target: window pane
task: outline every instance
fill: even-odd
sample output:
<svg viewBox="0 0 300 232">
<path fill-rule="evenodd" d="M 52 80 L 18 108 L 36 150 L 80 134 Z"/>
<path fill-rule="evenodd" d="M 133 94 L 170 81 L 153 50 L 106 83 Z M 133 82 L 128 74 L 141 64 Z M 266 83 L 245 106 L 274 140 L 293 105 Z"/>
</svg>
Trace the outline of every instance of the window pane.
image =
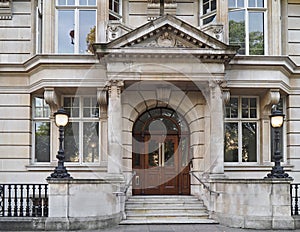
<svg viewBox="0 0 300 232">
<path fill-rule="evenodd" d="M 184 167 L 188 164 L 189 160 L 189 153 L 188 142 L 188 138 L 186 137 L 181 137 L 180 143 L 181 149 L 181 166 Z"/>
<path fill-rule="evenodd" d="M 65 128 L 64 150 L 65 152 L 65 161 L 68 162 L 78 162 L 79 160 L 79 123 L 77 122 L 70 122 Z"/>
<path fill-rule="evenodd" d="M 74 10 L 59 10 L 58 13 L 58 52 L 61 53 L 74 53 Z M 73 35 L 72 33 L 73 30 Z"/>
<path fill-rule="evenodd" d="M 237 118 L 238 116 L 238 98 L 231 98 L 229 104 L 226 105 L 225 109 L 226 113 L 226 117 L 229 118 Z"/>
<path fill-rule="evenodd" d="M 66 5 L 67 0 L 58 0 L 58 5 Z"/>
<path fill-rule="evenodd" d="M 248 102 L 249 104 L 249 99 L 247 98 L 242 98 L 242 118 L 249 118 L 249 106 Z"/>
<path fill-rule="evenodd" d="M 256 7 L 256 0 L 248 0 L 248 6 L 251 7 Z"/>
<path fill-rule="evenodd" d="M 240 46 L 240 48 L 238 52 L 240 54 L 245 54 L 245 11 L 243 10 L 241 11 L 239 11 L 229 12 L 229 42 L 231 45 L 235 45 Z"/>
<path fill-rule="evenodd" d="M 216 9 L 216 0 L 212 0 L 211 3 L 211 11 L 217 10 Z"/>
<path fill-rule="evenodd" d="M 215 13 L 214 15 L 211 16 L 204 19 L 203 18 L 203 23 L 204 25 L 214 21 L 216 17 Z"/>
<path fill-rule="evenodd" d="M 174 157 L 175 153 L 174 148 L 174 141 L 172 140 L 168 140 L 164 142 L 164 151 L 161 152 L 164 152 L 164 165 L 166 166 L 173 167 L 174 165 Z"/>
<path fill-rule="evenodd" d="M 242 161 L 245 162 L 256 162 L 257 160 L 257 141 L 256 137 L 257 131 L 257 127 L 256 123 L 255 123 L 245 122 L 247 123 L 242 123 Z"/>
<path fill-rule="evenodd" d="M 237 0 L 237 7 L 244 7 L 244 0 Z"/>
<path fill-rule="evenodd" d="M 257 0 L 257 7 L 264 7 L 264 0 Z"/>
<path fill-rule="evenodd" d="M 75 0 L 67 0 L 67 5 L 75 5 Z"/>
<path fill-rule="evenodd" d="M 87 5 L 87 0 L 80 0 L 79 3 L 79 5 Z"/>
<path fill-rule="evenodd" d="M 99 135 L 98 137 L 99 131 L 99 123 L 95 122 L 84 122 L 83 125 L 83 162 L 99 162 Z"/>
<path fill-rule="evenodd" d="M 252 55 L 264 55 L 264 24 L 263 13 L 261 12 L 250 12 L 249 15 L 249 54 Z"/>
<path fill-rule="evenodd" d="M 230 0 L 228 1 L 228 5 L 231 9 L 232 8 L 236 7 L 236 0 Z"/>
<path fill-rule="evenodd" d="M 35 162 L 50 162 L 50 122 L 35 122 Z"/>
<path fill-rule="evenodd" d="M 92 50 L 89 48 L 89 44 L 91 47 L 91 44 L 95 42 L 95 33 L 96 15 L 96 11 L 94 10 L 81 10 L 79 16 L 79 26 L 80 30 L 79 39 L 79 53 L 86 53 Z"/>
<path fill-rule="evenodd" d="M 224 156 L 225 154 L 224 161 L 227 162 L 238 162 L 238 123 L 225 123 L 225 129 L 224 148 Z"/>
</svg>

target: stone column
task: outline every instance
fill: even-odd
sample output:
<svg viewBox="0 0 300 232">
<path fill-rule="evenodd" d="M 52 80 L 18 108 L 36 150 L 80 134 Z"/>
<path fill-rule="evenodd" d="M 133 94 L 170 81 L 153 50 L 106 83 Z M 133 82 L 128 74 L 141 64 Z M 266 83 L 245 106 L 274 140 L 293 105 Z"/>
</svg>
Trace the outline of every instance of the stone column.
<svg viewBox="0 0 300 232">
<path fill-rule="evenodd" d="M 209 83 L 210 95 L 210 100 L 209 104 L 210 112 L 210 137 L 209 141 L 210 155 L 209 172 L 211 177 L 216 177 L 224 178 L 224 129 L 223 106 L 223 96 L 221 88 L 218 82 L 212 81 Z"/>
<path fill-rule="evenodd" d="M 122 114 L 121 93 L 121 89 L 123 85 L 123 81 L 112 80 L 107 83 L 109 100 L 108 101 L 108 174 L 121 174 L 122 166 L 121 168 L 122 162 Z"/>
</svg>

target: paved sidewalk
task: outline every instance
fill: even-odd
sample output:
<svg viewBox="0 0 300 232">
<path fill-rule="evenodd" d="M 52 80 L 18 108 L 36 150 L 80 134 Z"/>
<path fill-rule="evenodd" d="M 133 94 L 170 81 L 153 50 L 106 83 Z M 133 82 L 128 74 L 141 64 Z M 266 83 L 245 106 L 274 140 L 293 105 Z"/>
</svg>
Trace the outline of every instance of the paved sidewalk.
<svg viewBox="0 0 300 232">
<path fill-rule="evenodd" d="M 242 232 L 242 231 L 255 232 L 264 231 L 264 232 L 271 231 L 275 231 L 273 230 L 255 230 L 249 229 L 231 228 L 216 224 L 182 224 L 178 225 L 178 224 L 167 225 L 163 224 L 165 225 L 119 225 L 114 227 L 101 230 L 101 232 Z M 288 231 L 295 231 L 300 232 L 300 230 L 285 230 Z M 283 231 L 281 230 L 276 230 L 279 231 Z"/>
</svg>

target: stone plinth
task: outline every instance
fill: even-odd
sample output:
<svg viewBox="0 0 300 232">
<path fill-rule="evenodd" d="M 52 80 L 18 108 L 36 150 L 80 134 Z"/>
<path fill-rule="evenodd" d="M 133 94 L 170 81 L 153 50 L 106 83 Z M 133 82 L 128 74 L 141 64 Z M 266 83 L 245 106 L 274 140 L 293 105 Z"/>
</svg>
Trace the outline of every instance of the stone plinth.
<svg viewBox="0 0 300 232">
<path fill-rule="evenodd" d="M 286 179 L 233 179 L 219 180 L 211 180 L 211 188 L 221 194 L 218 195 L 214 194 L 210 195 L 212 204 L 209 206 L 213 216 L 217 220 L 222 224 L 232 227 L 250 228 L 259 229 L 294 229 L 294 221 L 291 216 L 290 195 L 290 184 L 292 180 Z"/>
<path fill-rule="evenodd" d="M 47 218 L 45 226 L 46 230 L 82 230 L 97 229 L 117 224 L 121 221 L 122 212 L 122 207 L 120 203 L 120 198 L 113 193 L 120 191 L 120 187 L 124 184 L 123 178 L 119 177 L 111 177 L 108 179 L 81 179 L 65 180 L 55 179 L 48 180 L 49 188 L 49 217 Z"/>
</svg>

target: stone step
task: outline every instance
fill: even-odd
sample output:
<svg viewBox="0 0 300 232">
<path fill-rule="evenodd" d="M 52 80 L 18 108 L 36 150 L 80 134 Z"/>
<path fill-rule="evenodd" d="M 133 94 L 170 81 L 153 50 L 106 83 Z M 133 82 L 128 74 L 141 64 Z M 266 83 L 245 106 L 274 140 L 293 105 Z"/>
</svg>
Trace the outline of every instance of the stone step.
<svg viewBox="0 0 300 232">
<path fill-rule="evenodd" d="M 198 211 L 191 212 L 179 211 L 175 212 L 171 211 L 166 211 L 164 212 L 145 212 L 141 213 L 131 212 L 127 212 L 127 214 L 126 214 L 128 219 L 130 218 L 134 219 L 133 218 L 137 219 L 139 218 L 143 219 L 150 218 L 172 218 L 208 218 L 208 214 L 205 212 L 196 212 Z"/>
<path fill-rule="evenodd" d="M 125 208 L 127 210 L 139 210 L 148 209 L 163 210 L 167 209 L 172 210 L 182 209 L 195 210 L 204 210 L 207 208 L 202 204 L 127 204 Z"/>
<path fill-rule="evenodd" d="M 132 225 L 151 224 L 217 224 L 219 223 L 211 219 L 189 219 L 187 220 L 186 218 L 182 219 L 177 219 L 179 218 L 173 219 L 163 219 L 158 218 L 154 219 L 138 220 L 136 220 L 130 219 L 124 220 L 119 223 L 122 225 Z"/>
<path fill-rule="evenodd" d="M 162 224 L 175 224 L 179 223 L 183 224 L 190 223 L 197 223 L 201 224 L 206 223 L 216 223 L 215 221 L 210 219 L 203 201 L 194 196 L 176 196 L 172 195 L 164 196 L 157 196 L 150 195 L 146 196 L 133 196 L 128 198 L 125 205 L 126 219 L 121 222 L 121 224 L 153 224 L 157 223 Z"/>
</svg>

